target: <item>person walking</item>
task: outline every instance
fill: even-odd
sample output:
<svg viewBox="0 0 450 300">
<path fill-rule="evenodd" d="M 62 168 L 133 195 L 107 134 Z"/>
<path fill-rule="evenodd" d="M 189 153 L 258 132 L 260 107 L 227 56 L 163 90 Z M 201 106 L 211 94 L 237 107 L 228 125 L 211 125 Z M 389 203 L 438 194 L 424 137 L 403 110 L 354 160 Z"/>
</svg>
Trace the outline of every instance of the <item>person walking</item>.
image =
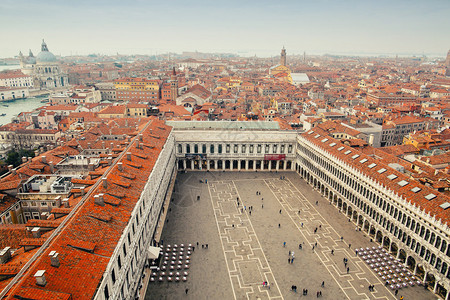
<svg viewBox="0 0 450 300">
<path fill-rule="evenodd" d="M 189 289 L 187 287 L 185 290 L 185 294 L 188 294 Z"/>
<path fill-rule="evenodd" d="M 283 242 L 283 247 L 285 247 L 286 246 L 286 242 Z"/>
<path fill-rule="evenodd" d="M 324 287 L 324 283 L 325 284 L 323 280 L 321 286 L 322 287 Z"/>
</svg>

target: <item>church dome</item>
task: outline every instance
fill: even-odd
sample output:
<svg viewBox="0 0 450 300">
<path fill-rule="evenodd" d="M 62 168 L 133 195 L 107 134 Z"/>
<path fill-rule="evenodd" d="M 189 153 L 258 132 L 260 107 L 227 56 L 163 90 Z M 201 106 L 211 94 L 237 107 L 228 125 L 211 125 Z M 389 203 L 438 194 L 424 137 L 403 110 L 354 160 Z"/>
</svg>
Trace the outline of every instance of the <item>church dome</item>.
<svg viewBox="0 0 450 300">
<path fill-rule="evenodd" d="M 48 51 L 43 51 L 38 54 L 36 59 L 38 63 L 39 62 L 55 62 L 57 61 L 55 55 Z"/>
<path fill-rule="evenodd" d="M 53 53 L 49 52 L 47 45 L 43 39 L 43 41 L 41 47 L 41 51 L 37 56 L 36 58 L 37 62 L 42 62 L 46 63 L 51 62 L 56 62 L 57 60 Z"/>
</svg>

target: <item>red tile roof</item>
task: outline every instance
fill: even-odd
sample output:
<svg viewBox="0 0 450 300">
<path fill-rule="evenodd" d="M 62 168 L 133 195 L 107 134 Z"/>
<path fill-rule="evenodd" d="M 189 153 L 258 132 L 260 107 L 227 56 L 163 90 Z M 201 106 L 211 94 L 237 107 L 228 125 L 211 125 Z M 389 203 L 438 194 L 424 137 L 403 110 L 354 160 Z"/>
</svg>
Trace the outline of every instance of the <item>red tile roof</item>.
<svg viewBox="0 0 450 300">
<path fill-rule="evenodd" d="M 84 202 L 74 214 L 62 230 L 40 257 L 35 261 L 22 278 L 8 293 L 8 298 L 12 299 L 15 295 L 25 295 L 29 289 L 36 289 L 43 292 L 69 294 L 75 299 L 91 299 L 95 294 L 98 286 L 103 277 L 105 269 L 122 234 L 129 221 L 131 214 L 138 200 L 161 150 L 170 132 L 170 128 L 161 121 L 154 119 L 144 133 L 142 143 L 151 144 L 153 148 L 143 147 L 143 149 L 137 148 L 132 143 L 126 151 L 132 152 L 131 163 L 142 166 L 137 173 L 135 168 L 127 165 L 126 154 L 119 160 L 123 162 L 123 173 L 133 174 L 136 178 L 132 179 L 124 178 L 117 169 L 117 165 L 113 165 L 107 175 L 108 187 L 104 188 L 102 183 L 94 186 L 91 193 L 86 195 Z M 47 285 L 43 288 L 36 285 L 36 281 L 33 276 L 37 270 L 46 270 Z M 59 254 L 61 265 L 57 268 L 50 266 L 50 259 L 48 255 L 50 251 L 55 251 Z M 102 206 L 94 204 L 93 196 L 100 193 L 104 194 L 104 201 L 108 203 L 115 202 L 113 206 L 109 204 Z M 152 130 L 152 135 L 160 137 L 158 139 L 150 137 L 149 131 Z M 61 294 L 49 294 L 52 298 Z"/>
</svg>

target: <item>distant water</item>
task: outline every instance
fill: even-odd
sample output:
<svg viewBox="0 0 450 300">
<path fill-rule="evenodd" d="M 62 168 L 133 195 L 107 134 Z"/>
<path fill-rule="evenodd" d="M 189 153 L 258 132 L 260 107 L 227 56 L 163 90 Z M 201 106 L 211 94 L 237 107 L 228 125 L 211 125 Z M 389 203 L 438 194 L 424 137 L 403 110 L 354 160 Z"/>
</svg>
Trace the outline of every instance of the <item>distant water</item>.
<svg viewBox="0 0 450 300">
<path fill-rule="evenodd" d="M 20 65 L 0 65 L 0 71 L 11 70 L 20 69 Z"/>
<path fill-rule="evenodd" d="M 29 112 L 41 106 L 47 105 L 40 102 L 44 99 L 48 99 L 48 96 L 42 96 L 24 99 L 17 99 L 12 101 L 8 101 L 0 102 L 0 115 L 4 113 L 7 115 L 5 116 L 0 116 L 0 125 L 4 125 L 11 122 L 11 118 L 16 116 L 22 112 Z"/>
</svg>

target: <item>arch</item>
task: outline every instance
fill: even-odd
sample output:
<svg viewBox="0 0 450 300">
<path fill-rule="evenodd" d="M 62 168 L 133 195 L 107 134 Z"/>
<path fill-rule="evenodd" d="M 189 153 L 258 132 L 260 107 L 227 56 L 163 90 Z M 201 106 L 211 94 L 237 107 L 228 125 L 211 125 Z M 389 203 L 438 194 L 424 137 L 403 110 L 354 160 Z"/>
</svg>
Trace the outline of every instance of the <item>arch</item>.
<svg viewBox="0 0 450 300">
<path fill-rule="evenodd" d="M 432 272 L 428 272 L 426 278 L 425 276 L 425 281 L 430 287 L 434 287 L 436 280 L 435 276 Z"/>
<path fill-rule="evenodd" d="M 390 238 L 386 236 L 385 235 L 383 242 L 383 247 L 387 248 L 387 250 L 390 244 Z"/>
<path fill-rule="evenodd" d="M 401 249 L 399 249 L 398 259 L 399 259 L 403 262 L 401 263 L 405 263 L 407 258 L 407 255 L 405 250 Z"/>
<path fill-rule="evenodd" d="M 366 221 L 365 219 L 364 226 L 363 230 L 367 232 L 369 231 L 370 224 L 367 219 Z"/>
<path fill-rule="evenodd" d="M 398 248 L 397 244 L 392 242 L 391 245 L 391 254 L 394 256 L 396 256 L 398 252 L 399 249 Z"/>
<path fill-rule="evenodd" d="M 209 167 L 210 169 L 214 169 L 215 167 L 215 161 L 214 160 L 210 160 L 209 163 Z"/>
<path fill-rule="evenodd" d="M 408 256 L 406 261 L 406 265 L 412 270 L 414 270 L 416 265 L 416 261 L 415 261 L 414 257 L 410 256 Z"/>
<path fill-rule="evenodd" d="M 376 233 L 375 237 L 376 241 L 381 244 L 383 240 L 383 235 L 381 231 L 380 230 Z"/>
<path fill-rule="evenodd" d="M 217 163 L 217 168 L 220 169 L 218 170 L 223 169 L 223 160 L 218 160 Z"/>
</svg>

